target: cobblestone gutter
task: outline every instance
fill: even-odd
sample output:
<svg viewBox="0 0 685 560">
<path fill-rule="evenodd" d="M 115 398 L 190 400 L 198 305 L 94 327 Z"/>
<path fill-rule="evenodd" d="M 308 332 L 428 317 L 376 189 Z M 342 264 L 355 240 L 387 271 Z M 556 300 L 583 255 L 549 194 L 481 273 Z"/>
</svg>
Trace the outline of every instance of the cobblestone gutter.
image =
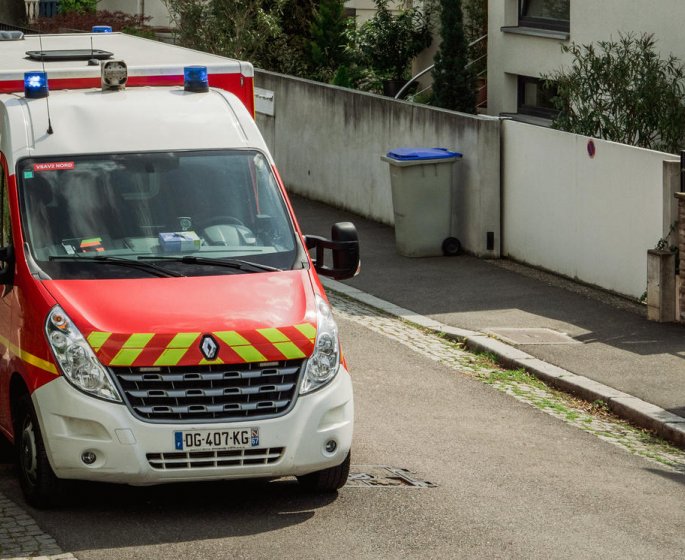
<svg viewBox="0 0 685 560">
<path fill-rule="evenodd" d="M 44 560 L 76 560 L 72 554 L 63 552 L 52 537 L 41 530 L 34 520 L 21 508 L 0 493 L 0 558 L 4 560 L 10 559 L 17 560 L 28 558 Z"/>
</svg>

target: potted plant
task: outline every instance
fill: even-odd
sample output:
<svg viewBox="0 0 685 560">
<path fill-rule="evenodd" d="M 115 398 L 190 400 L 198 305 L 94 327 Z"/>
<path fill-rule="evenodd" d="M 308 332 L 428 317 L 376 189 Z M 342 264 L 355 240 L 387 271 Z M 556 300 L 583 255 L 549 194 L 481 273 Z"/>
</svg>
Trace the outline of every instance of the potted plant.
<svg viewBox="0 0 685 560">
<path fill-rule="evenodd" d="M 431 43 L 431 35 L 426 14 L 414 7 L 401 10 L 397 15 L 393 15 L 388 7 L 388 0 L 374 0 L 376 7 L 376 15 L 361 25 L 356 33 L 356 48 L 360 64 L 371 68 L 382 81 L 385 95 L 394 96 L 408 79 L 411 60 Z"/>
</svg>

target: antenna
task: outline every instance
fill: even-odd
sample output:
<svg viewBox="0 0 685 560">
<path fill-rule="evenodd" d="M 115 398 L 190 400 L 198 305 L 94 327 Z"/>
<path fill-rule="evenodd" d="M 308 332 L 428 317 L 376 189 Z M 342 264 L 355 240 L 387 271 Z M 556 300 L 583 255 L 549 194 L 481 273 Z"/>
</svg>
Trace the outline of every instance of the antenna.
<svg viewBox="0 0 685 560">
<path fill-rule="evenodd" d="M 46 102 L 48 121 L 48 125 L 47 134 L 53 134 L 53 129 L 51 123 L 50 111 L 49 104 L 49 94 L 46 98 Z M 39 44 L 41 53 L 41 57 L 42 69 L 45 74 L 45 56 L 43 51 L 42 40 L 42 34 L 39 34 Z"/>
</svg>

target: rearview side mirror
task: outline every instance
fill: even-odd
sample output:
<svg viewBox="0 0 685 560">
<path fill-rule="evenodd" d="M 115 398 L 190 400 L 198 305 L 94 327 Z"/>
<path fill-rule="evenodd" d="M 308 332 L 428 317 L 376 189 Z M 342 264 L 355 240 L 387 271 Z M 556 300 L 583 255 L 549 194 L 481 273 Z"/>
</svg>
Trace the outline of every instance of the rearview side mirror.
<svg viewBox="0 0 685 560">
<path fill-rule="evenodd" d="M 341 222 L 333 225 L 331 232 L 331 240 L 318 236 L 305 236 L 306 249 L 314 249 L 313 259 L 315 270 L 320 274 L 338 280 L 342 280 L 352 278 L 358 273 L 360 264 L 359 244 L 357 230 L 352 222 Z M 332 251 L 332 267 L 326 266 L 325 257 L 325 249 Z"/>
</svg>

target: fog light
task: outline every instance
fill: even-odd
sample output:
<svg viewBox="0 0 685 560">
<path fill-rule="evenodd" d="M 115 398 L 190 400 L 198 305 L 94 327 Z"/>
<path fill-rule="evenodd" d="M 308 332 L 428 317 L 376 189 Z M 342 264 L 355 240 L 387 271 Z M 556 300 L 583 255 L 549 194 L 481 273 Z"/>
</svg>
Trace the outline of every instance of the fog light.
<svg viewBox="0 0 685 560">
<path fill-rule="evenodd" d="M 332 440 L 330 440 L 325 444 L 325 448 L 326 453 L 333 453 L 337 449 L 337 445 L 336 441 Z"/>
<path fill-rule="evenodd" d="M 81 458 L 83 463 L 87 465 L 91 465 L 95 462 L 97 458 L 95 453 L 91 451 L 85 451 L 87 452 L 83 452 Z"/>
</svg>

